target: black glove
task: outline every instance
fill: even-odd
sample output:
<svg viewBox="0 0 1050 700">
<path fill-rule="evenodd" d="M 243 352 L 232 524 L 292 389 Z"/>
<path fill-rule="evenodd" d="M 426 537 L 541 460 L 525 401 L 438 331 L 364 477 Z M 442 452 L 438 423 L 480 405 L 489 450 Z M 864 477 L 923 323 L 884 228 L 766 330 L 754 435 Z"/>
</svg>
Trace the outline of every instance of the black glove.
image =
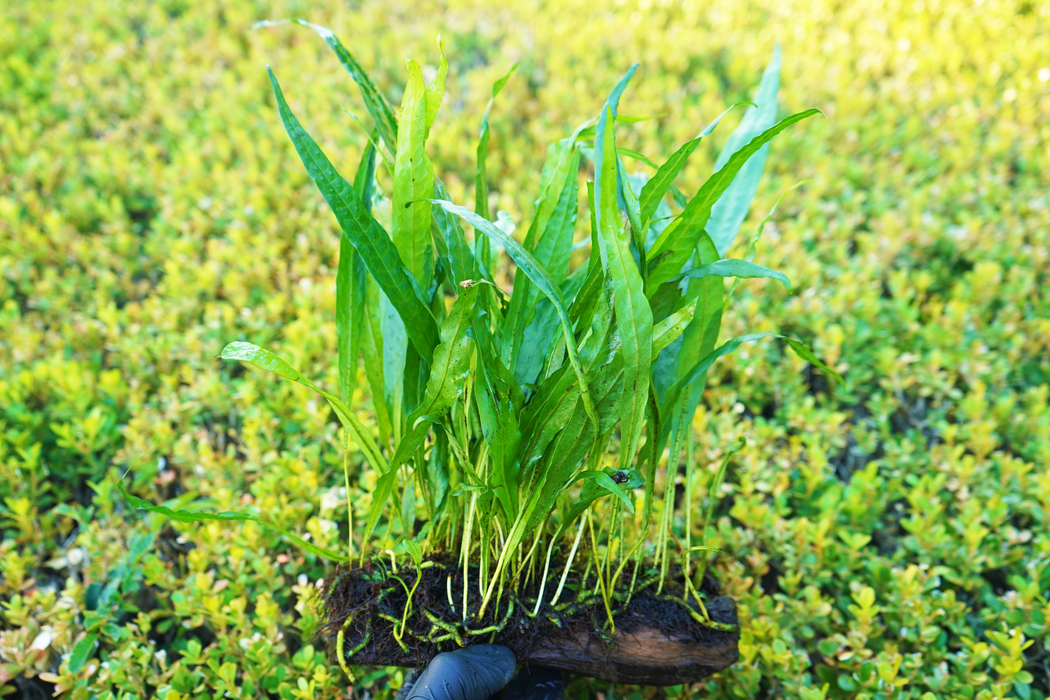
<svg viewBox="0 0 1050 700">
<path fill-rule="evenodd" d="M 513 653 L 505 646 L 484 644 L 466 647 L 455 651 L 438 654 L 421 674 L 410 677 L 395 696 L 395 700 L 485 700 L 505 687 L 513 675 L 516 663 Z"/>
<path fill-rule="evenodd" d="M 507 688 L 502 700 L 563 700 L 565 693 L 565 682 L 562 672 L 547 669 L 526 667 L 521 670 Z"/>
</svg>

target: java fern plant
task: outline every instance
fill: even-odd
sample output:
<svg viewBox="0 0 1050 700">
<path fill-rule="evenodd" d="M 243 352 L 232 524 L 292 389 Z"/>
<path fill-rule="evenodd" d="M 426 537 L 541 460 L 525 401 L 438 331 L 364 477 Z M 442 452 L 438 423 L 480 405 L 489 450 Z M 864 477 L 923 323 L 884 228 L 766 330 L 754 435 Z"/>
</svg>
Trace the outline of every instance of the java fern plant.
<svg viewBox="0 0 1050 700">
<path fill-rule="evenodd" d="M 399 116 L 332 31 L 298 20 L 324 38 L 357 85 L 374 126 L 352 182 L 341 175 L 295 117 L 273 72 L 269 73 L 283 126 L 342 230 L 337 277 L 338 392 L 325 391 L 271 352 L 246 342 L 232 342 L 221 353 L 307 386 L 327 400 L 347 435 L 346 487 L 351 494 L 350 452 L 378 475 L 369 510 L 350 517 L 346 551 L 332 551 L 281 530 L 303 548 L 334 561 L 364 563 L 387 552 L 418 570 L 435 557 L 453 558 L 464 579 L 462 602 L 450 599 L 463 635 L 504 617 L 498 610 L 516 600 L 533 616 L 565 599 L 568 572 L 584 565 L 594 576 L 609 630 L 615 631 L 615 612 L 643 582 L 663 588 L 671 570 L 682 571 L 678 587 L 693 616 L 711 626 L 698 591 L 707 560 L 702 536 L 732 448 L 711 480 L 706 518 L 697 517 L 690 501 L 695 477 L 691 424 L 711 365 L 743 343 L 763 337 L 780 338 L 803 359 L 830 372 L 799 340 L 769 333 L 750 333 L 717 345 L 721 322 L 732 297 L 725 278 L 772 278 L 790 288 L 787 276 L 753 262 L 761 226 L 741 259 L 724 258 L 750 208 L 770 141 L 783 130 L 819 112 L 813 108 L 776 121 L 780 57 L 778 47 L 748 110 L 716 163 L 715 173 L 689 198 L 673 184 L 690 157 L 725 113 L 658 166 L 636 152 L 616 146 L 615 126 L 638 120 L 618 113 L 620 99 L 637 66 L 631 66 L 596 115 L 549 148 L 532 221 L 521 241 L 490 214 L 486 165 L 491 99 L 480 127 L 473 210 L 452 202 L 424 148 L 443 97 L 448 64 L 442 52 L 436 77 L 426 86 L 420 66 L 411 59 Z M 186 521 L 214 519 L 267 521 L 247 514 L 176 511 L 128 495 L 134 505 Z M 350 402 L 361 362 L 371 392 L 376 430 L 365 427 Z M 685 453 L 684 526 L 673 527 L 674 485 Z M 512 293 L 506 294 L 492 279 L 504 250 L 515 270 Z M 392 619 L 394 635 L 401 645 L 416 588 L 409 586 L 403 619 Z M 656 170 L 652 177 L 628 174 L 623 158 L 643 161 Z M 593 162 L 593 178 L 580 193 L 585 160 Z M 572 252 L 590 249 L 585 263 L 571 270 Z M 589 222 L 576 221 L 581 195 L 586 197 Z M 379 223 L 378 205 L 389 205 L 389 231 Z M 385 202 L 376 183 L 381 174 L 392 195 Z M 513 69 L 492 87 L 494 100 Z"/>
</svg>

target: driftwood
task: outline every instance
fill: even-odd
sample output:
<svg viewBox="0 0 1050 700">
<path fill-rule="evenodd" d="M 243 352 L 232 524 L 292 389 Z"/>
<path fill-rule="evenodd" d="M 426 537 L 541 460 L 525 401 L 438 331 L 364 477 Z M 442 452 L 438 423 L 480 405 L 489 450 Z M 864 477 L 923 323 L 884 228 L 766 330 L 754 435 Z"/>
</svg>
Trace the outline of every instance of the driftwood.
<svg viewBox="0 0 1050 700">
<path fill-rule="evenodd" d="M 624 621 L 613 638 L 611 647 L 585 630 L 579 631 L 572 635 L 547 637 L 528 650 L 524 658 L 519 657 L 519 663 L 561 670 L 614 683 L 663 686 L 695 682 L 731 665 L 738 659 L 739 629 L 726 633 L 713 630 L 699 639 L 687 629 L 680 630 L 664 629 L 643 620 Z M 732 602 L 728 598 L 718 597 L 707 606 L 714 621 L 735 625 L 737 621 Z"/>
</svg>

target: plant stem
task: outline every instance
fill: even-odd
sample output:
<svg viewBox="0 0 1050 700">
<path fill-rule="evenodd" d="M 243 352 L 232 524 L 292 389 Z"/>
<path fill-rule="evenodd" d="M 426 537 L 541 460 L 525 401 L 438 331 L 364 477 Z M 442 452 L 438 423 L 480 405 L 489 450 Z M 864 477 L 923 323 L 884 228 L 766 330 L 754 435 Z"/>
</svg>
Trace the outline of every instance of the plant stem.
<svg viewBox="0 0 1050 700">
<path fill-rule="evenodd" d="M 554 546 L 554 540 L 553 538 L 548 549 L 541 581 L 541 586 L 532 615 L 536 616 L 542 604 L 549 567 L 550 561 Z"/>
<path fill-rule="evenodd" d="M 605 585 L 602 574 L 601 563 L 597 561 L 597 575 L 610 628 L 611 634 L 615 634 L 615 624 L 609 602 L 609 593 Z M 590 509 L 587 512 L 587 519 L 592 545 L 592 556 L 597 560 L 598 555 L 597 546 Z"/>
<path fill-rule="evenodd" d="M 507 553 L 511 548 L 504 546 L 497 561 L 495 573 L 490 579 L 488 589 L 484 594 L 481 607 L 478 614 L 478 620 L 482 619 L 496 583 L 501 578 L 506 559 Z M 516 519 L 511 528 L 512 535 L 516 531 L 524 513 L 524 510 L 520 510 Z M 520 537 L 515 536 L 515 542 L 520 541 Z"/>
<path fill-rule="evenodd" d="M 352 559 L 353 543 L 353 514 L 349 476 L 349 436 L 344 428 L 344 448 L 343 463 L 344 479 L 346 492 L 348 513 L 348 538 L 347 542 L 348 546 L 348 559 Z"/>
<path fill-rule="evenodd" d="M 573 562 L 583 531 L 585 521 L 581 519 L 580 525 L 572 547 L 557 589 L 550 605 L 553 607 L 557 602 L 563 589 L 567 576 Z"/>
<path fill-rule="evenodd" d="M 686 590 L 683 594 L 683 601 L 687 601 L 690 581 L 690 563 L 692 524 L 692 480 L 694 465 L 694 449 L 692 424 L 683 427 L 686 432 L 686 465 L 685 488 L 685 549 L 683 561 L 683 575 L 686 581 Z"/>
<path fill-rule="evenodd" d="M 461 555 L 463 574 L 463 613 L 462 617 L 464 625 L 467 621 L 468 607 L 469 556 L 470 548 L 470 541 L 474 511 L 476 503 L 476 492 L 472 492 L 470 504 L 468 510 L 467 521 L 464 532 L 463 547 Z"/>
</svg>

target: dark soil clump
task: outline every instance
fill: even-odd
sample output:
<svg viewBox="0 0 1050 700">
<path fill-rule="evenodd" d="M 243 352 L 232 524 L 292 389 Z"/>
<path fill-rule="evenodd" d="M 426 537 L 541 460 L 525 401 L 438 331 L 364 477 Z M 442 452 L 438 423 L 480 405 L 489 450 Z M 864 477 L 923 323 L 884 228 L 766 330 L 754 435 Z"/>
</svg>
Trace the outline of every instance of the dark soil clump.
<svg viewBox="0 0 1050 700">
<path fill-rule="evenodd" d="M 549 604 L 559 579 L 552 575 L 546 586 L 543 605 L 536 616 L 532 615 L 539 587 L 531 583 L 516 597 L 505 592 L 497 604 L 494 595 L 481 622 L 473 619 L 481 604 L 477 567 L 469 569 L 467 603 L 471 618 L 469 625 L 463 625 L 463 571 L 452 562 L 436 560 L 423 569 L 399 643 L 394 630 L 400 630 L 408 594 L 416 584 L 416 570 L 399 569 L 396 573 L 378 559 L 363 566 L 341 571 L 328 590 L 325 615 L 330 654 L 338 654 L 336 640 L 340 630 L 344 631 L 343 654 L 347 664 L 371 666 L 390 665 L 413 667 L 427 664 L 436 654 L 476 643 L 499 643 L 511 648 L 520 664 L 559 669 L 612 682 L 648 685 L 673 685 L 696 681 L 732 664 L 737 659 L 739 634 L 734 605 L 727 597 L 715 597 L 718 589 L 711 579 L 705 579 L 706 607 L 714 626 L 703 624 L 692 615 L 699 610 L 694 601 L 688 608 L 673 574 L 660 594 L 654 582 L 645 583 L 641 576 L 633 596 L 620 595 L 611 601 L 617 632 L 610 637 L 602 596 L 595 591 L 594 577 L 584 586 L 578 574 L 570 575 L 555 610 Z"/>
</svg>

